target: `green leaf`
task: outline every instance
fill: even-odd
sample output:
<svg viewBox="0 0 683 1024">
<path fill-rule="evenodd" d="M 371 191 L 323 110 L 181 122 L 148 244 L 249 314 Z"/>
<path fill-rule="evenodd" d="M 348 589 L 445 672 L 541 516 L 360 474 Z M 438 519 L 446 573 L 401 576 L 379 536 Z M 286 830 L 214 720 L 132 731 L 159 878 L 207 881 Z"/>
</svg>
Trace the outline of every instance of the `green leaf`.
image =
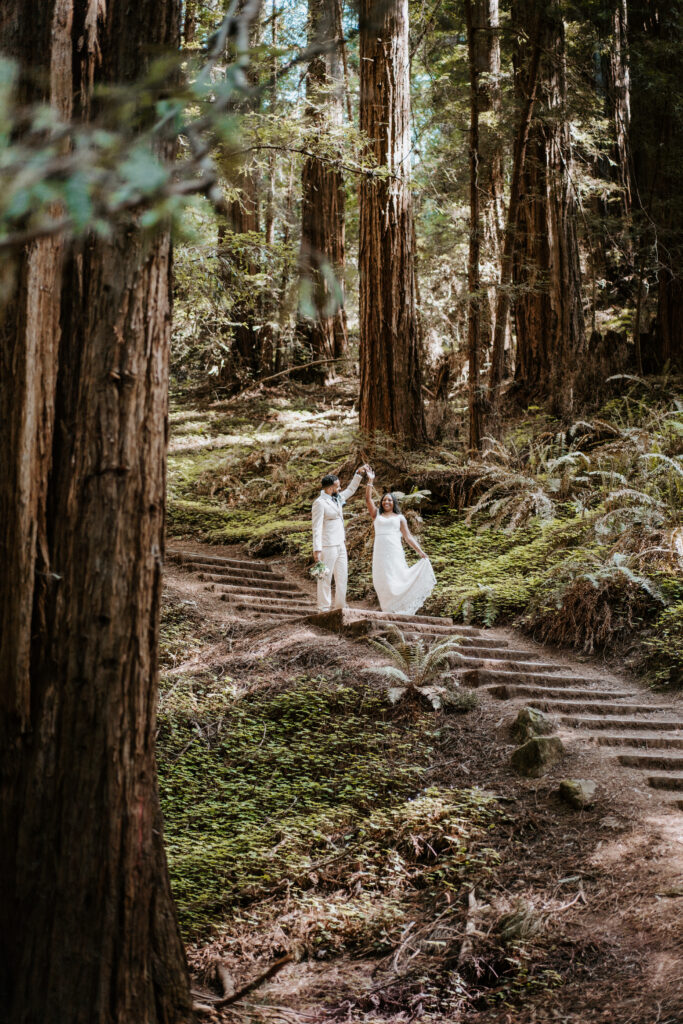
<svg viewBox="0 0 683 1024">
<path fill-rule="evenodd" d="M 64 196 L 67 210 L 74 224 L 76 231 L 80 233 L 85 230 L 91 220 L 93 209 L 86 176 L 82 172 L 78 172 L 66 180 L 64 191 Z"/>
</svg>

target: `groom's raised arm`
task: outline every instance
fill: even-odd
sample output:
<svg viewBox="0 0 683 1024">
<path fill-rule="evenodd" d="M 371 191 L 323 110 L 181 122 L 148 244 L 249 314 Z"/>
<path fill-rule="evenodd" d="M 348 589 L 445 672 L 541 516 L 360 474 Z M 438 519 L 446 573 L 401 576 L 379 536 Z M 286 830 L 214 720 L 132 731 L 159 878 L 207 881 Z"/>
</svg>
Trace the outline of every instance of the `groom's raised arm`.
<svg viewBox="0 0 683 1024">
<path fill-rule="evenodd" d="M 362 475 L 360 471 L 356 471 L 352 479 L 348 485 L 339 495 L 342 501 L 345 502 L 353 495 L 358 488 L 362 479 Z"/>
</svg>

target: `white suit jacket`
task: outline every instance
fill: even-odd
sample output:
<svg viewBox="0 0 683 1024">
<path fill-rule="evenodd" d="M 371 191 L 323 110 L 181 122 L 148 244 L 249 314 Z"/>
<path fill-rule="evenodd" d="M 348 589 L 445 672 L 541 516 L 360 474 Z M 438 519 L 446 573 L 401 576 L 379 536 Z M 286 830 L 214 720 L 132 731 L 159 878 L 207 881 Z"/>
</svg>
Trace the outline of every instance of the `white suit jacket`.
<svg viewBox="0 0 683 1024">
<path fill-rule="evenodd" d="M 323 490 L 313 503 L 312 510 L 313 542 L 313 551 L 320 551 L 326 547 L 341 545 L 345 544 L 345 533 L 343 517 L 343 505 L 356 491 L 361 481 L 361 475 L 356 473 L 347 488 L 337 494 L 338 502 Z"/>
</svg>

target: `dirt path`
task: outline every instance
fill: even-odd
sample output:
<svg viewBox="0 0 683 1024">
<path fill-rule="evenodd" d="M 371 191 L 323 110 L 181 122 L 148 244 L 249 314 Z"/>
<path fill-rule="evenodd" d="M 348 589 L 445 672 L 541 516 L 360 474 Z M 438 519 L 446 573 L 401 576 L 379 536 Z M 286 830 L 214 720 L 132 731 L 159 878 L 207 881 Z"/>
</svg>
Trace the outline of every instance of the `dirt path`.
<svg viewBox="0 0 683 1024">
<path fill-rule="evenodd" d="M 476 955 L 464 976 L 471 990 L 450 1014 L 416 1002 L 394 955 L 394 969 L 370 955 L 332 957 L 321 964 L 306 958 L 288 965 L 236 1008 L 213 1012 L 216 1020 L 318 1020 L 475 1021 L 515 1024 L 549 1021 L 612 1021 L 616 1024 L 680 1024 L 683 1019 L 683 708 L 680 700 L 650 694 L 625 674 L 609 672 L 597 660 L 579 659 L 533 644 L 514 631 L 469 629 L 426 619 L 402 623 L 405 629 L 424 636 L 460 635 L 462 642 L 452 666 L 463 683 L 481 695 L 477 711 L 448 722 L 447 739 L 426 770 L 425 784 L 477 788 L 495 793 L 506 812 L 506 824 L 496 834 L 496 881 L 471 920 Z M 306 649 L 315 649 L 317 658 L 359 673 L 372 659 L 367 644 L 325 630 L 305 620 L 312 610 L 314 586 L 285 561 L 250 562 L 241 549 L 173 542 L 178 560 L 168 562 L 165 584 L 167 602 L 189 602 L 205 619 L 233 628 L 240 639 L 232 651 L 221 644 L 200 648 L 176 670 L 186 672 L 219 660 L 246 674 L 265 659 L 282 667 L 305 665 Z M 487 960 L 493 917 L 521 904 L 534 907 L 544 922 L 536 954 L 545 958 L 548 973 L 561 981 L 529 988 L 525 997 L 495 1005 L 496 972 L 505 970 L 492 954 Z M 192 952 L 192 961 L 204 983 L 212 977 L 207 965 L 217 957 L 229 965 L 239 985 L 267 966 L 277 947 L 271 936 L 293 908 L 275 897 L 270 918 L 262 915 L 249 936 L 231 930 Z M 555 716 L 566 750 L 563 760 L 539 780 L 516 777 L 508 764 L 513 745 L 507 728 L 518 707 L 527 703 Z M 560 778 L 592 779 L 598 785 L 596 804 L 581 812 L 568 808 L 556 796 Z"/>
</svg>

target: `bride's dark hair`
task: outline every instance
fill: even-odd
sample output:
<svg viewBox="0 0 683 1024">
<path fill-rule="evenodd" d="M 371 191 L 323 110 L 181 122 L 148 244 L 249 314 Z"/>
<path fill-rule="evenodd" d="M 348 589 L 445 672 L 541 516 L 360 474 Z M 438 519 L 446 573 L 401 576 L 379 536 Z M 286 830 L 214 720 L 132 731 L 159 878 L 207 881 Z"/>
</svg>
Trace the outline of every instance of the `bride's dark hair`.
<svg viewBox="0 0 683 1024">
<path fill-rule="evenodd" d="M 401 514 L 400 505 L 398 500 L 392 492 L 385 492 L 382 496 L 380 503 L 380 508 L 383 512 L 383 506 L 384 498 L 388 496 L 391 498 L 393 505 L 393 512 L 399 515 Z"/>
</svg>

